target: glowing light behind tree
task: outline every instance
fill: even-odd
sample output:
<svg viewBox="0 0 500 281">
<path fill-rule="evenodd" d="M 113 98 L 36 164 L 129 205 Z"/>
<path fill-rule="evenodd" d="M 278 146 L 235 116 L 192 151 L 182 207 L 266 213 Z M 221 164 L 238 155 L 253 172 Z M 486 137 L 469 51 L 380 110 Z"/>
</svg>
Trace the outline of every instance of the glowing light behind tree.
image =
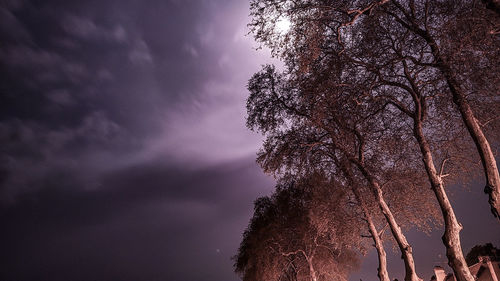
<svg viewBox="0 0 500 281">
<path fill-rule="evenodd" d="M 289 19 L 287 17 L 281 16 L 277 21 L 275 27 L 276 31 L 281 34 L 285 34 L 289 31 L 291 27 L 291 23 Z"/>
</svg>

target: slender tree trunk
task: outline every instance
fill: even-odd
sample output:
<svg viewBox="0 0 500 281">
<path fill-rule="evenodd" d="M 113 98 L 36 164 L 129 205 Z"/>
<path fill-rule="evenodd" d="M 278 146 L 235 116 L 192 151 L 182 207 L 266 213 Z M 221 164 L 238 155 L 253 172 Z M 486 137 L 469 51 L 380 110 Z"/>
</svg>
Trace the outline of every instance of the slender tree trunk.
<svg viewBox="0 0 500 281">
<path fill-rule="evenodd" d="M 405 281 L 421 281 L 424 280 L 417 275 L 411 247 L 396 220 L 392 212 L 385 201 L 381 187 L 376 179 L 366 168 L 362 160 L 363 158 L 361 148 L 360 151 L 359 159 L 351 155 L 340 146 L 338 147 L 342 152 L 349 163 L 357 167 L 369 184 L 369 186 L 375 197 L 377 203 L 390 227 L 391 232 L 397 243 L 400 249 L 405 266 Z M 355 134 L 360 137 L 356 131 Z"/>
<path fill-rule="evenodd" d="M 310 257 L 305 251 L 301 251 L 304 257 L 307 262 L 309 271 L 309 274 L 312 281 L 316 281 L 318 280 L 317 277 L 316 272 L 313 265 L 314 252 Z"/>
<path fill-rule="evenodd" d="M 423 157 L 423 161 L 433 190 L 438 201 L 445 223 L 445 234 L 441 237 L 446 248 L 446 255 L 448 259 L 448 263 L 453 270 L 456 278 L 459 281 L 475 281 L 466 263 L 461 246 L 460 238 L 459 234 L 463 226 L 458 222 L 451 204 L 447 196 L 441 176 L 438 173 L 435 167 L 430 147 L 423 133 L 422 124 L 420 120 L 420 114 L 415 114 L 418 116 L 414 116 L 414 134 L 418 142 Z"/>
<path fill-rule="evenodd" d="M 448 258 L 448 263 L 453 270 L 458 281 L 474 281 L 474 278 L 470 272 L 465 260 L 461 246 L 460 239 L 460 232 L 462 228 L 455 215 L 454 211 L 446 193 L 441 175 L 444 163 L 441 168 L 441 172 L 438 175 L 434 162 L 430 146 L 423 132 L 423 121 L 426 115 L 423 109 L 425 106 L 425 99 L 423 99 L 416 82 L 408 69 L 406 62 L 403 60 L 404 73 L 411 86 L 412 91 L 409 91 L 414 103 L 414 112 L 410 116 L 413 120 L 414 125 L 413 130 L 413 134 L 417 141 L 423 158 L 422 159 L 433 191 L 438 201 L 443 217 L 445 224 L 445 234 L 441 237 L 446 248 L 446 254 Z"/>
<path fill-rule="evenodd" d="M 439 48 L 436 42 L 428 32 L 415 27 L 420 35 L 429 45 L 436 61 L 437 66 L 445 78 L 449 87 L 453 100 L 459 111 L 466 127 L 476 146 L 478 152 L 480 156 L 484 171 L 486 180 L 486 185 L 484 191 L 489 197 L 489 203 L 491 207 L 491 211 L 500 223 L 500 176 L 496 161 L 490 145 L 478 121 L 475 117 L 474 113 L 467 100 L 458 82 L 455 78 L 450 67 L 441 56 Z"/>
<path fill-rule="evenodd" d="M 367 212 L 365 215 L 369 229 L 370 233 L 372 236 L 375 244 L 374 245 L 376 249 L 379 263 L 377 270 L 377 274 L 380 281 L 390 281 L 389 275 L 387 269 L 387 256 L 383 244 L 383 242 L 376 228 L 371 215 Z"/>
<path fill-rule="evenodd" d="M 368 225 L 369 231 L 374 241 L 374 246 L 376 249 L 378 257 L 379 265 L 377 270 L 379 279 L 381 281 L 390 281 L 389 275 L 387 269 L 387 256 L 383 244 L 383 242 L 377 230 L 372 217 L 366 206 L 366 205 L 357 188 L 354 185 L 352 188 L 355 196 L 360 205 L 363 212 Z"/>
<path fill-rule="evenodd" d="M 310 276 L 312 281 L 316 281 L 318 280 L 317 278 L 316 271 L 315 271 L 313 266 L 312 261 L 311 259 L 307 259 L 308 264 L 309 266 Z"/>
<path fill-rule="evenodd" d="M 361 163 L 356 159 L 349 159 L 353 164 L 357 166 L 363 175 L 368 181 L 371 189 L 382 212 L 388 223 L 392 233 L 400 249 L 405 266 L 405 281 L 422 281 L 423 279 L 418 276 L 416 272 L 414 260 L 411 247 L 397 222 L 392 212 L 388 206 L 383 196 L 382 190 L 376 179 L 369 173 L 362 163 Z"/>
<path fill-rule="evenodd" d="M 294 262 L 292 260 L 292 268 L 291 272 L 292 271 L 289 275 L 289 280 L 292 281 L 297 281 L 297 272 L 296 267 Z"/>
<path fill-rule="evenodd" d="M 489 195 L 489 203 L 491 207 L 491 211 L 496 218 L 500 221 L 500 176 L 496 161 L 490 145 L 471 108 L 466 99 L 465 95 L 458 89 L 454 86 L 455 82 L 453 78 L 448 83 L 452 91 L 454 103 L 457 105 L 459 109 L 465 124 L 470 134 L 473 139 L 480 156 L 484 171 L 486 180 L 486 185 L 483 191 Z"/>
</svg>

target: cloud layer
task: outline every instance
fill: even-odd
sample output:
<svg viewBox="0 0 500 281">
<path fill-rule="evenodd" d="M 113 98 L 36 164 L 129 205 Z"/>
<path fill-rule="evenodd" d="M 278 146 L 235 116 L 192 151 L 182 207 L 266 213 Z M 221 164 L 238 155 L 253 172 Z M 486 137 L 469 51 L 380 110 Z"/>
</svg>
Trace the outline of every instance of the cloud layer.
<svg viewBox="0 0 500 281">
<path fill-rule="evenodd" d="M 257 196 L 268 193 L 273 184 L 271 179 L 263 175 L 254 163 L 254 156 L 261 138 L 244 128 L 245 83 L 248 77 L 270 58 L 267 53 L 254 51 L 251 39 L 246 36 L 247 1 L 2 1 L 0 8 L 0 73 L 0 203 L 2 280 L 234 280 L 230 257 L 234 254 L 252 209 L 252 202 Z"/>
</svg>

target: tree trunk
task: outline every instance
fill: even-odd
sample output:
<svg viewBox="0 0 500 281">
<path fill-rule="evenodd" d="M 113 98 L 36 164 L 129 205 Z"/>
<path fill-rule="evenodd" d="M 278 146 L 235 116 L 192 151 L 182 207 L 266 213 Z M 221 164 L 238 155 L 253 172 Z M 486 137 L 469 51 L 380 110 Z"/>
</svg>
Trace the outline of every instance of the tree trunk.
<svg viewBox="0 0 500 281">
<path fill-rule="evenodd" d="M 466 263 L 461 246 L 459 233 L 462 228 L 456 217 L 453 209 L 446 193 L 441 175 L 444 168 L 444 162 L 443 162 L 440 173 L 437 172 L 434 162 L 430 146 L 423 132 L 423 121 L 426 117 L 423 108 L 425 108 L 425 101 L 419 92 L 419 89 L 415 80 L 408 69 L 405 61 L 403 61 L 404 73 L 412 89 L 409 93 L 412 97 L 415 110 L 410 116 L 413 120 L 414 125 L 413 130 L 413 134 L 417 141 L 422 155 L 424 164 L 431 187 L 438 201 L 443 217 L 445 224 L 445 232 L 442 238 L 444 244 L 446 248 L 446 254 L 448 258 L 448 263 L 455 273 L 456 279 L 460 281 L 475 281 Z"/>
<path fill-rule="evenodd" d="M 484 171 L 486 180 L 486 185 L 484 190 L 489 196 L 489 202 L 493 215 L 500 221 L 500 176 L 494 156 L 489 143 L 482 130 L 458 82 L 454 76 L 451 67 L 443 58 L 437 43 L 428 31 L 421 28 L 416 22 L 414 18 L 410 18 L 409 14 L 397 1 L 392 1 L 398 9 L 404 12 L 409 22 L 405 21 L 393 14 L 388 14 L 391 16 L 404 27 L 415 34 L 421 37 L 429 46 L 434 57 L 436 66 L 441 72 L 446 80 L 452 95 L 453 101 L 458 108 L 465 125 L 476 146 L 478 152 L 480 156 Z M 489 0 L 485 2 L 498 3 L 498 0 Z"/>
<path fill-rule="evenodd" d="M 417 27 L 414 27 L 419 35 L 429 44 L 438 68 L 446 79 L 448 85 L 453 98 L 453 101 L 458 108 L 465 125 L 476 146 L 478 152 L 480 156 L 484 171 L 486 180 L 486 185 L 484 190 L 489 196 L 489 203 L 491 207 L 491 211 L 500 223 L 500 176 L 495 158 L 490 145 L 477 119 L 475 118 L 474 113 L 467 100 L 458 82 L 452 73 L 451 67 L 447 64 L 441 56 L 439 48 L 437 44 L 429 33 Z"/>
<path fill-rule="evenodd" d="M 491 207 L 491 211 L 496 218 L 500 221 L 500 176 L 495 158 L 490 145 L 481 128 L 471 108 L 467 101 L 465 96 L 460 89 L 455 86 L 455 81 L 451 77 L 451 81 L 448 82 L 453 96 L 453 100 L 459 109 L 465 124 L 470 134 L 473 139 L 480 156 L 484 171 L 486 180 L 486 185 L 483 191 L 489 195 L 489 203 Z"/>
<path fill-rule="evenodd" d="M 376 249 L 378 257 L 379 265 L 377 270 L 379 279 L 381 281 L 390 281 L 389 275 L 387 269 L 387 259 L 385 250 L 383 244 L 383 242 L 378 232 L 374 223 L 371 215 L 366 206 L 364 201 L 359 193 L 359 190 L 353 185 L 353 192 L 356 198 L 359 203 L 364 214 L 369 228 L 369 231 L 374 241 L 374 246 Z"/>
<path fill-rule="evenodd" d="M 412 254 L 412 249 L 401 229 L 398 224 L 392 212 L 385 201 L 381 188 L 377 181 L 366 169 L 363 164 L 356 159 L 349 159 L 353 164 L 357 166 L 363 175 L 368 181 L 371 189 L 382 212 L 388 223 L 392 233 L 400 249 L 405 266 L 405 281 L 422 281 L 423 279 L 418 276 L 416 272 L 413 255 Z"/>
<path fill-rule="evenodd" d="M 312 256 L 310 259 L 309 257 L 305 255 L 305 257 L 309 267 L 309 271 L 310 275 L 312 281 L 316 281 L 318 280 L 317 278 L 316 271 L 314 269 L 312 262 Z"/>
<path fill-rule="evenodd" d="M 466 263 L 461 246 L 460 238 L 459 234 L 463 226 L 458 222 L 451 204 L 447 196 L 441 176 L 438 174 L 434 164 L 430 147 L 424 135 L 420 115 L 417 113 L 414 119 L 414 134 L 418 142 L 423 158 L 424 165 L 432 187 L 442 212 L 445 224 L 445 234 L 441 237 L 446 248 L 446 254 L 449 266 L 453 269 L 455 276 L 458 281 L 475 281 Z M 417 104 L 417 111 L 420 112 L 419 107 Z"/>
</svg>

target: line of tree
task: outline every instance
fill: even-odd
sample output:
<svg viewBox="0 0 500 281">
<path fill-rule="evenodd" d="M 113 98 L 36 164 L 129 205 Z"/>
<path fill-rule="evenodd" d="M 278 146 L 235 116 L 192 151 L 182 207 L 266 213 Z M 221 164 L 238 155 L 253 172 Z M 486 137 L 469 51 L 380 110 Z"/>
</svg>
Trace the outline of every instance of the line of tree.
<svg viewBox="0 0 500 281">
<path fill-rule="evenodd" d="M 302 187 L 311 202 L 304 211 L 308 218 L 308 229 L 322 235 L 331 235 L 337 230 L 353 223 L 353 219 L 339 220 L 335 215 L 340 209 L 364 223 L 358 224 L 357 236 L 336 236 L 336 242 L 361 251 L 365 236 L 371 238 L 379 257 L 378 277 L 382 281 L 389 281 L 381 229 L 387 226 L 390 237 L 400 251 L 405 267 L 405 281 L 423 280 L 417 274 L 411 246 L 403 231 L 412 225 L 425 231 L 433 224 L 444 223 L 443 241 L 449 263 L 458 281 L 473 281 L 460 244 L 461 225 L 455 214 L 447 193 L 447 185 L 467 183 L 482 173 L 486 181 L 485 188 L 492 213 L 500 222 L 500 177 L 492 144 L 497 144 L 500 136 L 500 18 L 497 1 L 467 1 L 463 0 L 417 1 L 388 0 L 376 1 L 320 0 L 252 0 L 251 5 L 252 20 L 249 25 L 256 40 L 271 48 L 273 54 L 283 60 L 285 67 L 280 72 L 273 66 L 266 66 L 252 77 L 248 84 L 250 95 L 247 101 L 247 126 L 262 133 L 266 138 L 257 160 L 264 170 L 282 180 L 303 182 Z M 276 29 L 275 24 L 284 18 L 292 22 L 291 29 L 285 33 Z M 245 277 L 247 264 L 238 263 L 237 270 L 247 280 L 260 280 Z M 266 235 L 275 235 L 277 231 L 271 231 Z M 339 197 L 327 194 L 344 194 Z M 369 235 L 360 235 L 367 230 Z"/>
</svg>

